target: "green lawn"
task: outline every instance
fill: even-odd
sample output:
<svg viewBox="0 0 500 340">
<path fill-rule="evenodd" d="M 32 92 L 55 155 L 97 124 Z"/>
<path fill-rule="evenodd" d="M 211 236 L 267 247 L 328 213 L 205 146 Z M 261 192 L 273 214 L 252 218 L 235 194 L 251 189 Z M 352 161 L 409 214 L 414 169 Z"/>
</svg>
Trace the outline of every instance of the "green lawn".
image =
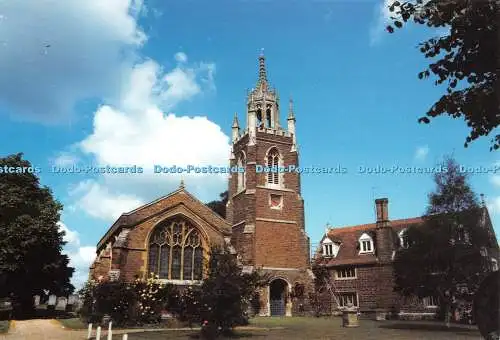
<svg viewBox="0 0 500 340">
<path fill-rule="evenodd" d="M 340 318 L 276 318 L 253 318 L 250 326 L 259 329 L 241 328 L 236 331 L 236 338 L 275 339 L 305 340 L 322 339 L 400 339 L 406 340 L 423 339 L 441 340 L 448 339 L 458 340 L 463 339 L 478 340 L 480 336 L 478 331 L 457 327 L 447 329 L 440 324 L 434 323 L 394 322 L 387 321 L 379 322 L 368 320 L 360 320 L 360 328 L 342 328 Z M 161 339 L 192 339 L 198 337 L 198 332 L 188 331 L 162 331 L 160 332 L 148 332 L 129 334 L 129 340 L 146 339 L 150 340 Z"/>
<path fill-rule="evenodd" d="M 6 320 L 2 320 L 1 322 L 0 320 L 0 335 L 1 333 L 5 333 L 7 332 L 9 328 L 10 322 Z"/>
<path fill-rule="evenodd" d="M 77 318 L 71 318 L 67 319 L 58 319 L 58 320 L 65 328 L 72 329 L 88 329 L 88 324 L 84 323 L 81 319 Z"/>
</svg>

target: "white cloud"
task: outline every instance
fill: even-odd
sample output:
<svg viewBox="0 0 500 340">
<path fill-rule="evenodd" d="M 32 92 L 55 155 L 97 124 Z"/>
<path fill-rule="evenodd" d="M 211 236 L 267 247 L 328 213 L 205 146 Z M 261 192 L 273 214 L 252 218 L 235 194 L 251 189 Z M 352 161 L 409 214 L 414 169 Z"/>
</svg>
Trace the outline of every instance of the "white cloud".
<svg viewBox="0 0 500 340">
<path fill-rule="evenodd" d="M 415 154 L 414 156 L 415 160 L 421 161 L 425 160 L 429 152 L 429 147 L 427 146 L 421 146 L 416 149 Z"/>
<path fill-rule="evenodd" d="M 60 152 L 58 156 L 53 160 L 53 165 L 61 167 L 68 167 L 74 165 L 75 165 L 79 162 L 79 158 L 76 155 L 69 152 Z"/>
<path fill-rule="evenodd" d="M 58 223 L 60 231 L 64 232 L 63 240 L 68 243 L 66 244 L 69 246 L 74 247 L 78 247 L 79 245 L 79 236 L 77 232 L 75 231 L 70 230 L 64 223 L 60 222 Z"/>
<path fill-rule="evenodd" d="M 132 210 L 145 203 L 168 193 L 176 188 L 181 178 L 185 180 L 187 188 L 201 199 L 212 199 L 214 194 L 223 191 L 227 185 L 227 174 L 153 174 L 154 165 L 166 166 L 227 166 L 230 151 L 229 138 L 220 127 L 203 116 L 181 116 L 171 113 L 165 114 L 161 108 L 173 108 L 180 103 L 212 89 L 215 66 L 211 63 L 178 66 L 169 72 L 164 72 L 154 61 L 150 60 L 135 67 L 125 88 L 121 102 L 118 106 L 102 105 L 95 113 L 92 133 L 76 145 L 86 158 L 91 158 L 95 164 L 114 166 L 140 166 L 145 171 L 141 174 L 104 174 L 96 180 L 81 181 L 72 192 L 75 202 L 73 208 L 81 209 L 91 216 L 108 220 L 115 219 L 122 213 Z"/>
<path fill-rule="evenodd" d="M 177 62 L 182 63 L 188 62 L 187 61 L 187 56 L 186 54 L 182 52 L 179 52 L 175 54 L 175 58 Z"/>
<path fill-rule="evenodd" d="M 387 33 L 386 28 L 390 21 L 391 16 L 396 16 L 394 12 L 390 12 L 389 7 L 395 0 L 382 0 L 378 6 L 377 4 L 376 13 L 376 17 L 375 22 L 370 29 L 370 44 L 373 45 L 379 43 L 383 35 Z"/>
<path fill-rule="evenodd" d="M 63 250 L 63 254 L 67 254 L 70 261 L 69 265 L 75 269 L 71 281 L 76 289 L 80 289 L 87 280 L 89 268 L 96 256 L 96 247 L 92 246 L 80 246 L 80 240 L 79 235 L 76 231 L 70 230 L 63 222 L 58 222 L 60 230 L 65 232 L 64 240 L 67 242 Z"/>
<path fill-rule="evenodd" d="M 86 212 L 90 216 L 106 220 L 116 220 L 122 213 L 130 211 L 144 204 L 140 199 L 132 195 L 129 195 L 117 193 L 111 193 L 109 189 L 93 180 L 87 180 L 81 182 L 69 193 L 76 197 L 77 197 L 76 202 L 73 207 L 75 210 L 79 209 Z"/>
<path fill-rule="evenodd" d="M 498 196 L 488 200 L 487 206 L 490 213 L 493 214 L 500 214 L 500 196 Z"/>
<path fill-rule="evenodd" d="M 137 17 L 144 8 L 141 0 L 114 0 L 58 1 L 20 0 L 16 1 L 0 1 L 0 8 L 3 18 L 0 23 L 0 105 L 5 106 L 18 117 L 45 122 L 56 122 L 70 119 L 75 105 L 78 101 L 90 98 L 106 98 L 112 101 L 118 93 L 121 79 L 129 73 L 137 50 L 146 41 L 147 37 L 137 24 Z"/>
</svg>

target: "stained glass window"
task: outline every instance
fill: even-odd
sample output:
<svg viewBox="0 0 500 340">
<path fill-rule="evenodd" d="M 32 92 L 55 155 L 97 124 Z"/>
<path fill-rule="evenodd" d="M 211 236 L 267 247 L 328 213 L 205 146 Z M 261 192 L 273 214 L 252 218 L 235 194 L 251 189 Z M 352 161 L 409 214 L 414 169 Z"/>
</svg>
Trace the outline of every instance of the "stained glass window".
<svg viewBox="0 0 500 340">
<path fill-rule="evenodd" d="M 148 253 L 148 268 L 150 273 L 154 273 L 162 279 L 185 280 L 201 280 L 203 275 L 203 258 L 204 254 L 201 235 L 197 229 L 185 221 L 179 220 L 169 221 L 158 226 L 151 236 Z"/>
</svg>

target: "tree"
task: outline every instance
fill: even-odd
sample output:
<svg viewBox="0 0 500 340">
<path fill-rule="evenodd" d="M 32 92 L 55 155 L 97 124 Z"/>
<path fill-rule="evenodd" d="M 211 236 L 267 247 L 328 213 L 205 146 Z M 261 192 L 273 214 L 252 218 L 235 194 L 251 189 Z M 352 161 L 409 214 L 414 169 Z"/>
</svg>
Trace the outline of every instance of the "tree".
<svg viewBox="0 0 500 340">
<path fill-rule="evenodd" d="M 394 27 L 400 28 L 409 21 L 433 28 L 449 28 L 448 33 L 438 37 L 433 37 L 419 44 L 420 50 L 426 58 L 434 59 L 426 69 L 418 73 L 418 77 L 422 79 L 430 77 L 431 73 L 436 76 L 435 85 L 447 84 L 446 92 L 428 111 L 424 117 L 419 118 L 420 123 L 429 123 L 431 118 L 446 114 L 454 118 L 464 118 L 470 131 L 464 143 L 465 148 L 473 141 L 482 136 L 487 136 L 498 127 L 500 120 L 500 110 L 498 94 L 498 34 L 499 2 L 495 0 L 416 0 L 407 2 L 394 1 L 389 7 L 390 11 L 396 15 L 392 17 L 393 25 L 386 27 L 390 34 L 394 32 Z M 492 140 L 491 151 L 500 148 L 500 137 L 498 133 Z"/>
<path fill-rule="evenodd" d="M 451 158 L 446 158 L 442 168 L 444 172 L 435 174 L 436 190 L 429 194 L 429 205 L 423 219 L 423 224 L 411 227 L 407 230 L 410 247 L 401 249 L 396 254 L 394 263 L 395 277 L 395 290 L 406 296 L 416 295 L 420 297 L 431 296 L 438 296 L 440 305 L 448 320 L 454 303 L 458 301 L 471 301 L 474 293 L 487 272 L 487 264 L 482 254 L 484 247 L 490 248 L 494 245 L 487 228 L 481 224 L 482 209 L 468 182 L 467 175 L 461 172 L 458 164 Z"/>
<path fill-rule="evenodd" d="M 314 276 L 314 290 L 309 293 L 309 297 L 310 303 L 314 312 L 315 316 L 318 317 L 324 314 L 331 314 L 332 310 L 332 302 L 336 302 L 336 305 L 338 305 L 338 301 L 336 301 L 336 296 L 333 294 L 333 290 L 329 289 L 328 285 L 330 284 L 331 278 L 331 273 L 329 269 L 323 266 L 318 263 L 313 263 L 312 269 Z"/>
<path fill-rule="evenodd" d="M 203 328 L 205 337 L 215 337 L 219 334 L 224 334 L 231 333 L 235 326 L 247 324 L 247 310 L 250 308 L 251 300 L 258 288 L 264 286 L 267 282 L 267 276 L 257 271 L 250 273 L 243 273 L 242 268 L 237 262 L 236 255 L 230 253 L 228 249 L 224 248 L 213 248 L 210 255 L 208 276 L 204 281 L 201 288 L 201 310 L 200 314 L 203 324 Z"/>
<path fill-rule="evenodd" d="M 219 200 L 215 200 L 208 203 L 206 205 L 219 215 L 224 218 L 226 217 L 226 205 L 228 201 L 228 192 L 227 190 L 219 195 L 220 199 Z"/>
<path fill-rule="evenodd" d="M 68 266 L 69 260 L 66 255 L 60 253 L 65 243 L 63 239 L 64 233 L 59 230 L 58 224 L 62 205 L 54 199 L 49 188 L 41 186 L 32 166 L 29 161 L 23 159 L 21 153 L 0 159 L 0 167 L 2 171 L 0 175 L 0 292 L 12 298 L 16 314 L 29 313 L 33 305 L 33 295 L 40 294 L 46 289 L 55 294 L 70 294 L 74 288 L 69 282 L 74 270 Z"/>
</svg>

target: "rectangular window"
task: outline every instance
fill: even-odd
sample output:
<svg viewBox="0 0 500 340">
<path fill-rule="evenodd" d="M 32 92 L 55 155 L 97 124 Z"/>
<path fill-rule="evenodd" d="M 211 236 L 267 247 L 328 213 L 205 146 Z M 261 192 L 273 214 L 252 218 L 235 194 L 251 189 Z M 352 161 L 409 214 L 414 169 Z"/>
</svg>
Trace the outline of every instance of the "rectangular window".
<svg viewBox="0 0 500 340">
<path fill-rule="evenodd" d="M 425 297 L 421 300 L 423 300 L 423 305 L 426 307 L 437 307 L 438 305 L 438 299 L 434 296 L 427 296 L 429 297 Z"/>
<path fill-rule="evenodd" d="M 333 244 L 324 244 L 323 247 L 323 252 L 325 256 L 332 256 L 333 254 Z"/>
<path fill-rule="evenodd" d="M 338 296 L 340 307 L 346 307 L 348 304 L 349 303 L 353 304 L 354 306 L 358 306 L 357 295 L 357 294 L 353 292 L 351 293 L 339 293 Z"/>
<path fill-rule="evenodd" d="M 371 241 L 369 240 L 365 240 L 361 241 L 361 251 L 364 252 L 371 252 L 372 250 Z"/>
<path fill-rule="evenodd" d="M 345 279 L 356 278 L 356 272 L 355 267 L 345 267 L 347 268 L 338 269 L 336 272 L 336 278 L 339 279 Z"/>
</svg>

